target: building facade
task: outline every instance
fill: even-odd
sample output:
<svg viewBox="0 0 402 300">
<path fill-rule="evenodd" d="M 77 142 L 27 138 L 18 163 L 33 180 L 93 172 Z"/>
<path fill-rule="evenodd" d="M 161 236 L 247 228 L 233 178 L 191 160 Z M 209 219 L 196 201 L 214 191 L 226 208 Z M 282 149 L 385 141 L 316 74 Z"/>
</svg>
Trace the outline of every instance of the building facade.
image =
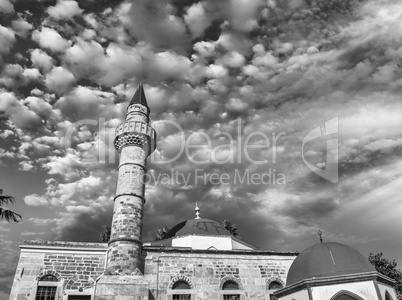
<svg viewBox="0 0 402 300">
<path fill-rule="evenodd" d="M 20 245 L 21 252 L 9 300 L 183 300 L 196 299 L 243 300 L 250 299 L 269 300 L 273 299 L 296 300 L 340 300 L 345 299 L 384 300 L 397 299 L 390 279 L 379 275 L 363 261 L 360 254 L 345 252 L 345 244 L 332 251 L 327 242 L 314 248 L 315 253 L 307 249 L 298 257 L 296 252 L 265 251 L 231 235 L 223 226 L 212 220 L 201 218 L 198 205 L 195 210 L 195 218 L 177 224 L 161 240 L 144 243 L 142 239 L 143 208 L 145 204 L 143 179 L 147 170 L 146 161 L 156 146 L 156 133 L 149 123 L 149 110 L 143 88 L 141 83 L 128 107 L 125 122 L 116 129 L 115 146 L 120 155 L 118 177 L 111 230 L 111 237 L 108 243 L 87 243 L 28 241 Z M 364 265 L 363 269 L 356 268 L 346 273 L 337 267 L 346 265 L 335 262 L 333 254 L 338 262 L 346 261 L 352 265 L 357 258 L 359 266 Z M 312 272 L 311 267 L 322 264 L 324 277 L 317 279 L 317 272 Z M 354 290 L 354 286 L 363 284 L 364 288 Z M 333 288 L 340 284 L 343 289 Z"/>
<path fill-rule="evenodd" d="M 271 299 L 274 289 L 284 285 L 288 270 L 295 257 L 295 253 L 287 253 L 252 250 L 211 250 L 193 249 L 182 247 L 166 247 L 144 246 L 140 269 L 144 273 L 143 278 L 148 284 L 145 292 L 147 299 L 245 299 Z M 105 297 L 95 298 L 96 288 L 106 269 L 108 245 L 101 243 L 45 242 L 35 241 L 30 241 L 20 245 L 21 249 L 21 254 L 16 273 L 10 299 L 45 299 L 72 300 L 109 299 Z M 232 282 L 239 287 L 235 290 L 225 289 L 224 285 Z M 176 288 L 180 282 L 185 283 L 180 289 Z M 132 298 L 115 298 L 118 299 L 139 299 L 133 296 Z M 130 275 L 125 277 L 130 280 Z"/>
</svg>

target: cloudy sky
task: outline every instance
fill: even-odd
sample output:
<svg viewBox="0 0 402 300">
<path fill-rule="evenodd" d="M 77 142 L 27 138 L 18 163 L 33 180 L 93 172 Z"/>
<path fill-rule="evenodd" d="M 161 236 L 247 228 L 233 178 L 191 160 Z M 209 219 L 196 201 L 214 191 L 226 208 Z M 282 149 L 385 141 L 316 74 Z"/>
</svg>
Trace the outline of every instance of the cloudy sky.
<svg viewBox="0 0 402 300">
<path fill-rule="evenodd" d="M 149 160 L 148 169 L 153 178 L 147 186 L 144 226 L 144 240 L 152 239 L 157 229 L 194 217 L 194 201 L 200 201 L 201 216 L 219 221 L 229 219 L 236 224 L 243 239 L 263 249 L 276 250 L 301 250 L 318 241 L 317 230 L 321 229 L 324 239 L 346 243 L 366 254 L 383 251 L 386 257 L 396 259 L 402 266 L 402 195 L 402 101 L 402 3 L 397 0 L 219 0 L 76 0 L 41 1 L 0 0 L 0 188 L 18 200 L 12 209 L 23 215 L 23 223 L 1 223 L 0 298 L 7 299 L 19 253 L 18 243 L 24 239 L 83 241 L 99 241 L 99 232 L 110 223 L 116 180 L 116 153 L 113 147 L 113 128 L 122 122 L 128 102 L 142 79 L 151 111 L 151 119 L 158 135 L 158 148 Z M 265 176 L 263 182 L 235 182 L 245 174 Z M 330 181 L 316 174 L 325 168 L 337 171 L 339 176 Z M 203 174 L 217 174 L 226 178 L 223 182 L 202 178 Z M 172 170 L 190 178 L 189 182 L 169 177 Z M 302 144 L 308 133 L 319 130 L 316 139 Z M 186 142 L 193 146 L 181 153 Z M 317 127 L 331 121 L 335 126 Z M 170 180 L 154 182 L 159 176 Z M 269 183 L 265 174 L 272 174 Z"/>
</svg>

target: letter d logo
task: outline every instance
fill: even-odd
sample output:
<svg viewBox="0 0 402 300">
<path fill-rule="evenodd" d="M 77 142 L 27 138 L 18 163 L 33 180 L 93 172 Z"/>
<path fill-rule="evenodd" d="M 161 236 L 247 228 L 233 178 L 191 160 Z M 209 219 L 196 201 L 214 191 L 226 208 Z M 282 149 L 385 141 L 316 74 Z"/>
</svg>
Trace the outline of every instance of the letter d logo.
<svg viewBox="0 0 402 300">
<path fill-rule="evenodd" d="M 338 133 L 339 130 L 338 117 L 336 117 L 324 123 L 323 129 L 321 126 L 318 126 L 312 130 L 304 137 L 302 145 L 302 157 L 305 164 L 309 169 L 318 175 L 334 183 L 338 182 L 338 139 L 330 139 L 326 141 L 327 145 L 327 152 L 325 165 L 326 165 L 325 169 L 321 169 L 317 167 L 306 161 L 304 154 L 304 145 L 309 142 L 313 140 L 321 137 L 330 135 Z"/>
</svg>

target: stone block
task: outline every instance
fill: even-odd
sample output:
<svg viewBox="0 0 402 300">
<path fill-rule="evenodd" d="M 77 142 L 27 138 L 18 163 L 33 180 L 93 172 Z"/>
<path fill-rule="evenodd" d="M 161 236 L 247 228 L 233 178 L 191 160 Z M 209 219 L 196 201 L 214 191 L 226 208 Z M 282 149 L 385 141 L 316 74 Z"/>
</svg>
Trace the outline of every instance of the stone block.
<svg viewBox="0 0 402 300">
<path fill-rule="evenodd" d="M 109 276 L 103 276 L 98 282 L 96 287 L 96 291 L 95 300 L 101 300 L 105 299 L 110 300 L 148 300 L 149 290 L 149 285 L 147 281 L 141 276 L 127 276 L 111 275 Z"/>
</svg>

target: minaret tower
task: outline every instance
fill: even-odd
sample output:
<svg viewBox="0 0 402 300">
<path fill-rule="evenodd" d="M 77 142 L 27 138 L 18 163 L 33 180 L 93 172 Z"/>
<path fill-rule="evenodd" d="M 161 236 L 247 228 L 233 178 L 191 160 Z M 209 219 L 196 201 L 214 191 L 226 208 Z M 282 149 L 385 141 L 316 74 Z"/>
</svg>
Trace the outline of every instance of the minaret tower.
<svg viewBox="0 0 402 300">
<path fill-rule="evenodd" d="M 108 254 L 108 269 L 115 273 L 123 275 L 132 274 L 136 269 L 140 267 L 140 261 L 142 245 L 143 208 L 145 201 L 144 195 L 145 185 L 146 162 L 147 158 L 155 149 L 156 134 L 153 128 L 149 124 L 149 117 L 150 111 L 146 100 L 144 91 L 141 82 L 135 94 L 127 108 L 126 118 L 123 124 L 117 127 L 114 145 L 120 156 L 118 170 L 118 176 L 111 231 Z"/>
</svg>

